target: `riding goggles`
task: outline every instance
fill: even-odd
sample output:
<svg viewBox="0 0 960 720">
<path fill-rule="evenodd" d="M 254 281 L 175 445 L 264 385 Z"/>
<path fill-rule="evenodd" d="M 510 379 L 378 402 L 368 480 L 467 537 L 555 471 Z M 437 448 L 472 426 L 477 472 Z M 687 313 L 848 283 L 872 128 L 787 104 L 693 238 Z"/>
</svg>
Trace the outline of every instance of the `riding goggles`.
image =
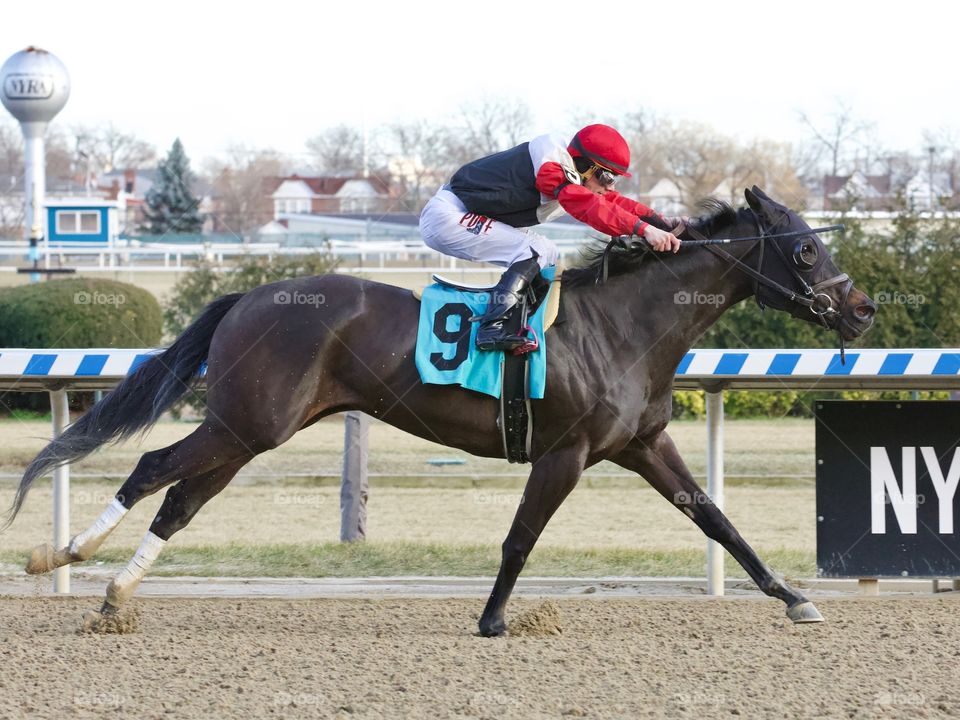
<svg viewBox="0 0 960 720">
<path fill-rule="evenodd" d="M 582 175 L 584 181 L 588 180 L 592 177 L 595 178 L 600 185 L 606 188 L 613 188 L 620 177 L 604 167 L 594 164 Z"/>
</svg>

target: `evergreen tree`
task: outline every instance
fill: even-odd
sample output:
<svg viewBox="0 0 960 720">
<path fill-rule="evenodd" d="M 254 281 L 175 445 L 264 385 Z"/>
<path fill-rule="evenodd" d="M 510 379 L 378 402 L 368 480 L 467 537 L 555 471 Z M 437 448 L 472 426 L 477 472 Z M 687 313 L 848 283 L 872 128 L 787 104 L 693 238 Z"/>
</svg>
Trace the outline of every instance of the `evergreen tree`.
<svg viewBox="0 0 960 720">
<path fill-rule="evenodd" d="M 141 227 L 144 232 L 157 235 L 171 233 L 200 233 L 204 221 L 198 210 L 199 202 L 190 189 L 194 179 L 181 141 L 177 137 L 166 158 L 159 163 L 157 178 L 145 197 L 144 213 L 148 221 Z"/>
</svg>

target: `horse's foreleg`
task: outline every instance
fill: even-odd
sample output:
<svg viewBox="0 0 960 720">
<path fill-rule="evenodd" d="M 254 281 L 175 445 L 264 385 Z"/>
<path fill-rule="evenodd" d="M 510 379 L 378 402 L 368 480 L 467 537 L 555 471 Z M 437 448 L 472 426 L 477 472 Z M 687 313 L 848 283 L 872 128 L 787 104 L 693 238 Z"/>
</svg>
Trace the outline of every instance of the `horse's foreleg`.
<svg viewBox="0 0 960 720">
<path fill-rule="evenodd" d="M 485 636 L 497 636 L 505 633 L 504 609 L 516 582 L 529 554 L 550 518 L 578 481 L 584 466 L 586 453 L 580 448 L 565 448 L 550 453 L 538 459 L 534 464 L 513 522 L 502 547 L 502 562 L 497 578 L 479 624 L 480 633 Z"/>
<path fill-rule="evenodd" d="M 227 464 L 199 476 L 181 481 L 169 489 L 161 506 L 135 555 L 124 569 L 109 583 L 101 613 L 115 613 L 133 594 L 173 534 L 187 525 L 205 503 L 226 487 L 247 460 L 245 459 Z"/>
<path fill-rule="evenodd" d="M 718 542 L 734 557 L 765 594 L 781 599 L 787 606 L 787 615 L 795 622 L 814 622 L 823 620 L 818 611 L 804 596 L 775 575 L 743 538 L 725 515 L 700 488 L 680 456 L 672 440 L 666 432 L 662 432 L 646 443 L 637 439 L 611 460 L 625 468 L 639 473 L 662 495 L 694 521 L 709 538 Z"/>
</svg>

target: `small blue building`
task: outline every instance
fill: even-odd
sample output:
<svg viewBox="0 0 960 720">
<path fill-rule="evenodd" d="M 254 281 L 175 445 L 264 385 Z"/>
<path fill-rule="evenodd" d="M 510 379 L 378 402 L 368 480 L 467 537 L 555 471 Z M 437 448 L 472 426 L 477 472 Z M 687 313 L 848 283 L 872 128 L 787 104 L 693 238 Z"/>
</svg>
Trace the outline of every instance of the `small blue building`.
<svg viewBox="0 0 960 720">
<path fill-rule="evenodd" d="M 77 197 L 78 198 L 48 199 L 45 206 L 46 217 L 45 237 L 49 245 L 64 246 L 114 246 L 119 231 L 118 218 L 118 201 L 105 199 Z"/>
</svg>

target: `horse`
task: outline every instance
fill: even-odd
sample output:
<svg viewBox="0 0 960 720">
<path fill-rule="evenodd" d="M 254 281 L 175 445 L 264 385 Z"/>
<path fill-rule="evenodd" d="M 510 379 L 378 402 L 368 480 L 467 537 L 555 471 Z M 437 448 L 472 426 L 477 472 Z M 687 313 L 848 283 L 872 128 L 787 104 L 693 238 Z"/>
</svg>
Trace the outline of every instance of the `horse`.
<svg viewBox="0 0 960 720">
<path fill-rule="evenodd" d="M 6 524 L 13 521 L 34 481 L 58 465 L 76 461 L 108 442 L 119 442 L 152 426 L 165 410 L 194 387 L 201 365 L 206 365 L 206 416 L 191 434 L 167 447 L 145 453 L 99 519 L 62 549 L 40 544 L 31 554 L 26 570 L 34 574 L 91 558 L 125 513 L 143 498 L 171 485 L 135 557 L 108 585 L 100 613 L 113 615 L 128 601 L 165 544 L 255 456 L 283 444 L 298 431 L 335 412 L 362 411 L 411 434 L 482 457 L 504 457 L 495 398 L 454 386 L 422 384 L 414 360 L 420 302 L 408 289 L 337 274 L 285 280 L 214 300 L 168 348 L 149 358 L 33 459 L 20 481 Z M 504 541 L 499 571 L 479 622 L 482 637 L 506 634 L 505 608 L 518 577 L 545 526 L 586 469 L 605 459 L 639 475 L 737 560 L 763 593 L 783 601 L 793 622 L 821 622 L 817 607 L 769 568 L 694 480 L 668 433 L 674 372 L 687 351 L 729 308 L 749 297 L 853 341 L 871 326 L 876 306 L 834 263 L 820 237 L 797 214 L 756 188 L 744 190 L 745 208 L 715 203 L 709 213 L 691 222 L 680 238 L 693 245 L 666 257 L 636 242 L 612 243 L 562 275 L 562 318 L 551 332 L 545 398 L 533 401 L 532 467 L 518 509 Z M 709 305 L 686 300 L 694 292 L 717 300 Z M 316 298 L 316 302 L 291 303 L 293 296 Z M 722 237 L 722 245 L 701 242 Z"/>
</svg>

